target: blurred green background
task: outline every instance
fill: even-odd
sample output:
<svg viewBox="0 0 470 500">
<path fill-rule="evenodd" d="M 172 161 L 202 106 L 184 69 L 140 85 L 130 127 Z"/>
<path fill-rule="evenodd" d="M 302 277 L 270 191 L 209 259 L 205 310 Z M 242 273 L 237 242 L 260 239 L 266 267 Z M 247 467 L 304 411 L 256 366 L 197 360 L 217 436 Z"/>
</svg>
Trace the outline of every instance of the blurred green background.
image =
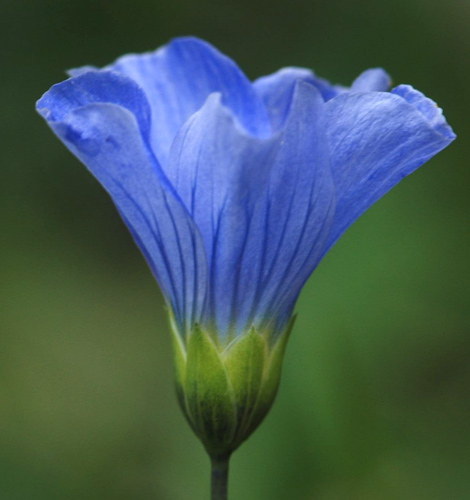
<svg viewBox="0 0 470 500">
<path fill-rule="evenodd" d="M 297 307 L 299 316 L 287 353 L 280 393 L 270 416 L 250 440 L 233 456 L 231 476 L 231 499 L 374 500 L 458 500 L 470 498 L 470 406 L 469 265 L 469 133 L 468 109 L 470 2 L 463 0 L 331 1 L 280 0 L 150 0 L 1 0 L 1 176 L 0 407 L 0 500 L 152 500 L 208 499 L 208 460 L 181 415 L 173 393 L 170 340 L 161 295 L 144 262 L 105 193 L 34 112 L 34 101 L 53 84 L 65 78 L 63 69 L 86 64 L 104 65 L 123 53 L 152 50 L 174 36 L 192 34 L 203 37 L 234 58 L 252 79 L 287 65 L 307 66 L 334 82 L 348 84 L 366 67 L 384 66 L 398 83 L 410 83 L 437 101 L 459 137 L 452 146 L 398 186 L 360 219 L 328 254 L 303 291 Z"/>
</svg>

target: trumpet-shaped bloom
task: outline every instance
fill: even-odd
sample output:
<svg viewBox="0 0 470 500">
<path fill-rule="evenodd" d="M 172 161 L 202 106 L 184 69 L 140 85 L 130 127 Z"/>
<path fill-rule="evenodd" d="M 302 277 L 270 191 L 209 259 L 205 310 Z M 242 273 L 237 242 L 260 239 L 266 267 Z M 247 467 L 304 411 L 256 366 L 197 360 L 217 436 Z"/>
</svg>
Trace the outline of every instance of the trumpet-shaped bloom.
<svg viewBox="0 0 470 500">
<path fill-rule="evenodd" d="M 285 327 L 303 284 L 338 237 L 370 206 L 407 175 L 448 145 L 455 137 L 439 109 L 429 98 L 405 84 L 388 91 L 390 79 L 382 69 L 365 70 L 348 88 L 333 85 L 303 68 L 288 68 L 250 83 L 234 62 L 203 41 L 183 37 L 150 54 L 124 56 L 103 70 L 90 67 L 73 70 L 69 79 L 52 87 L 37 103 L 37 108 L 58 137 L 88 168 L 108 192 L 150 266 L 173 313 L 177 328 L 183 338 L 196 323 L 216 334 L 223 343 L 253 328 L 275 335 Z"/>
</svg>

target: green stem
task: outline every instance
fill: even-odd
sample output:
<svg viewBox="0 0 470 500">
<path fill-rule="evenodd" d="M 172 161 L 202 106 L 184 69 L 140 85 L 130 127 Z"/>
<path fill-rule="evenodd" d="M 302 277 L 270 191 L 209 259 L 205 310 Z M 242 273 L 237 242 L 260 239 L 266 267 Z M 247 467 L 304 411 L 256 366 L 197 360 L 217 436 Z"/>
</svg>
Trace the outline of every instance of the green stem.
<svg viewBox="0 0 470 500">
<path fill-rule="evenodd" d="M 222 457 L 211 457 L 211 500 L 227 500 L 228 496 L 228 475 L 230 455 Z"/>
</svg>

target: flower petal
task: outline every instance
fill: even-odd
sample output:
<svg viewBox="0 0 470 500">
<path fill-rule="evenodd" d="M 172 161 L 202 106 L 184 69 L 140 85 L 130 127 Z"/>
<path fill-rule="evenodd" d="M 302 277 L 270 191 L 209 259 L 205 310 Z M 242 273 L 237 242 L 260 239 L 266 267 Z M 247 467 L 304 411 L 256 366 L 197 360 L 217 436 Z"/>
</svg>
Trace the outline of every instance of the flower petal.
<svg viewBox="0 0 470 500">
<path fill-rule="evenodd" d="M 108 96 L 110 100 L 118 95 L 122 104 L 99 103 L 101 86 L 90 86 L 87 93 L 82 80 L 71 79 L 56 87 L 39 101 L 38 105 L 53 130 L 75 156 L 81 160 L 109 193 L 151 268 L 175 314 L 175 319 L 181 332 L 188 331 L 194 321 L 200 321 L 203 310 L 207 287 L 207 266 L 202 241 L 196 227 L 172 189 L 148 147 L 142 133 L 141 112 L 134 113 L 129 109 L 140 110 L 145 109 L 145 97 L 130 79 L 119 76 L 122 84 L 117 88 L 110 86 Z M 94 82 L 115 77 L 99 73 L 88 73 L 77 78 L 90 78 Z M 43 109 L 47 103 L 48 110 Z"/>
<path fill-rule="evenodd" d="M 350 92 L 371 92 L 375 91 L 380 92 L 384 92 L 388 90 L 390 86 L 391 82 L 391 78 L 383 69 L 379 68 L 373 68 L 365 71 L 358 76 L 351 85 Z"/>
<path fill-rule="evenodd" d="M 208 306 L 208 323 L 216 324 L 218 335 L 228 334 L 229 329 L 233 328 L 234 298 L 237 292 L 237 270 L 246 240 L 250 217 L 259 199 L 263 196 L 272 159 L 277 143 L 277 139 L 259 140 L 247 135 L 237 125 L 232 114 L 221 103 L 220 94 L 212 94 L 200 111 L 194 114 L 183 127 L 176 138 L 171 151 L 169 167 L 169 179 L 200 230 L 203 238 L 210 271 L 210 298 Z"/>
<path fill-rule="evenodd" d="M 296 86 L 290 112 L 280 142 L 279 150 L 271 168 L 268 188 L 262 212 L 266 213 L 264 229 L 267 235 L 265 240 L 260 244 L 254 232 L 253 242 L 261 251 L 263 256 L 259 270 L 260 282 L 257 300 L 256 316 L 273 317 L 284 309 L 285 313 L 284 321 L 288 319 L 301 288 L 320 260 L 322 250 L 330 231 L 335 208 L 335 194 L 331 173 L 328 147 L 326 142 L 324 109 L 325 104 L 321 95 L 315 86 L 299 81 Z M 251 279 L 247 276 L 245 282 L 245 294 L 249 299 Z M 249 264 L 249 254 L 247 252 L 245 265 Z"/>
<path fill-rule="evenodd" d="M 150 130 L 150 107 L 137 84 L 125 76 L 109 71 L 104 72 L 89 70 L 75 77 L 55 85 L 39 99 L 36 105 L 38 111 L 48 122 L 56 122 L 60 121 L 73 110 L 92 103 L 112 103 L 122 106 L 130 111 L 136 117 L 141 131 L 147 138 Z"/>
<path fill-rule="evenodd" d="M 278 130 L 283 126 L 289 111 L 295 84 L 299 80 L 301 80 L 315 86 L 320 92 L 324 100 L 327 101 L 343 93 L 350 92 L 359 92 L 386 91 L 390 85 L 390 78 L 388 74 L 380 68 L 370 69 L 365 71 L 355 80 L 350 88 L 331 84 L 326 80 L 318 77 L 309 69 L 293 67 L 286 67 L 270 75 L 259 78 L 252 84 L 263 100 L 270 115 L 271 122 L 274 130 Z"/>
<path fill-rule="evenodd" d="M 218 333 L 236 334 L 255 323 L 259 325 L 278 320 L 284 311 L 290 310 L 302 285 L 315 266 L 328 233 L 332 217 L 333 189 L 329 168 L 322 113 L 323 101 L 318 91 L 311 85 L 300 82 L 294 94 L 292 108 L 284 131 L 269 140 L 260 140 L 247 136 L 238 126 L 216 96 L 211 97 L 201 111 L 194 115 L 179 133 L 171 152 L 170 179 L 201 231 L 205 244 L 210 266 L 210 294 L 207 323 L 214 322 Z"/>
<path fill-rule="evenodd" d="M 143 88 L 152 107 L 152 145 L 159 161 L 165 170 L 171 145 L 176 134 L 189 117 L 201 108 L 209 95 L 214 92 L 220 92 L 224 103 L 234 114 L 246 131 L 255 136 L 265 137 L 270 134 L 269 118 L 262 102 L 257 95 L 249 81 L 235 63 L 206 42 L 195 38 L 180 38 L 173 41 L 155 52 L 139 55 L 128 55 L 120 58 L 108 68 L 128 75 Z"/>
<path fill-rule="evenodd" d="M 221 212 L 227 213 L 230 209 L 239 210 L 253 206 L 265 188 L 270 165 L 270 157 L 277 142 L 274 138 L 266 140 L 258 140 L 248 135 L 238 127 L 231 112 L 222 105 L 220 93 L 210 95 L 202 109 L 193 115 L 183 127 L 175 140 L 170 157 L 169 180 L 198 226 L 203 237 L 209 262 L 212 260 L 213 243 L 217 238 L 217 220 Z M 235 225 L 234 232 L 239 228 Z M 235 235 L 234 240 L 240 239 Z"/>
<path fill-rule="evenodd" d="M 325 253 L 344 231 L 368 208 L 402 179 L 411 173 L 450 143 L 455 136 L 442 115 L 432 102 L 421 94 L 417 95 L 407 87 L 402 86 L 390 93 L 377 92 L 360 94 L 344 94 L 326 103 L 327 115 L 327 130 L 331 153 L 333 176 L 336 189 L 337 205 L 333 228 L 325 249 Z"/>
<path fill-rule="evenodd" d="M 270 115 L 272 125 L 274 130 L 278 130 L 283 126 L 288 114 L 296 82 L 300 80 L 315 86 L 320 92 L 325 101 L 330 99 L 338 95 L 345 90 L 341 87 L 331 85 L 327 80 L 316 77 L 311 70 L 303 68 L 291 67 L 286 67 L 270 75 L 259 78 L 252 84 L 262 99 Z"/>
<path fill-rule="evenodd" d="M 391 93 L 401 97 L 419 111 L 427 121 L 432 128 L 444 136 L 451 140 L 455 139 L 455 135 L 451 128 L 447 123 L 443 114 L 442 109 L 437 106 L 437 104 L 420 92 L 409 85 L 400 85 L 393 89 Z"/>
<path fill-rule="evenodd" d="M 88 72 L 93 71 L 100 71 L 100 68 L 90 65 L 86 65 L 84 66 L 70 69 L 65 72 L 71 77 L 76 77 Z"/>
</svg>

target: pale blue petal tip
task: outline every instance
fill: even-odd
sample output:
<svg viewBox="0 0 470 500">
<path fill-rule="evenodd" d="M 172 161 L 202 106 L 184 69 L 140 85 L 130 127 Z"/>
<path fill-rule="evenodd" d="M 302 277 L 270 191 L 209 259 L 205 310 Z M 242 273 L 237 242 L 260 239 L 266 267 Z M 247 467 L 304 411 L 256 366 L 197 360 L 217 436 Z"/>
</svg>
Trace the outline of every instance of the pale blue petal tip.
<svg viewBox="0 0 470 500">
<path fill-rule="evenodd" d="M 389 75 L 381 68 L 373 68 L 365 71 L 355 79 L 351 86 L 351 92 L 383 92 L 387 91 L 390 87 L 391 83 L 391 79 Z"/>
<path fill-rule="evenodd" d="M 391 91 L 393 94 L 398 95 L 404 99 L 418 110 L 426 119 L 434 129 L 442 134 L 450 140 L 456 139 L 456 136 L 452 129 L 447 123 L 442 110 L 435 102 L 428 98 L 422 93 L 409 85 L 399 85 Z"/>
</svg>

